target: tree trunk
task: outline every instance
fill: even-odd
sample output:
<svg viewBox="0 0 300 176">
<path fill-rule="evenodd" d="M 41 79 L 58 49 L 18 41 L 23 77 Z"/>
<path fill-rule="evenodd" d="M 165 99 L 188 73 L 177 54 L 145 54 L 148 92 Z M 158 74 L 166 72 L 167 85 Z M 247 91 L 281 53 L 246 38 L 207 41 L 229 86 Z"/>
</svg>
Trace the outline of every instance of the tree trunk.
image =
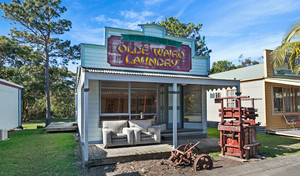
<svg viewBox="0 0 300 176">
<path fill-rule="evenodd" d="M 49 57 L 48 53 L 47 42 L 45 42 L 45 86 L 46 102 L 46 122 L 45 126 L 48 126 L 50 123 L 50 116 L 51 118 L 50 109 L 50 100 L 49 83 Z"/>
</svg>

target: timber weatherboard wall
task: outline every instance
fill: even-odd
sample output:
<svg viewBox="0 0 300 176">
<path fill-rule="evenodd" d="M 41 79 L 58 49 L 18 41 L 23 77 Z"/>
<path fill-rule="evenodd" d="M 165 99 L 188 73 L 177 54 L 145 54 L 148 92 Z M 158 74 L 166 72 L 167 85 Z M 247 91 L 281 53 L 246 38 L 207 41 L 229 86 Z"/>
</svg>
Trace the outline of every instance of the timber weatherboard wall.
<svg viewBox="0 0 300 176">
<path fill-rule="evenodd" d="M 192 54 L 192 69 L 188 72 L 176 72 L 176 74 L 193 75 L 197 75 L 204 76 L 208 75 L 210 67 L 210 57 L 195 56 L 195 40 L 179 37 L 169 36 L 164 33 L 165 29 L 158 27 L 155 28 L 145 25 L 141 28 L 144 30 L 140 31 L 128 30 L 115 28 L 105 27 L 105 45 L 81 44 L 81 66 L 84 67 L 94 68 L 111 69 L 121 70 L 136 71 L 156 72 L 165 73 L 174 73 L 174 71 L 162 70 L 151 69 L 147 69 L 116 67 L 112 67 L 107 61 L 107 39 L 113 35 L 116 36 L 121 36 L 121 34 L 127 34 L 144 35 L 156 37 L 161 37 L 182 42 L 182 44 L 187 45 L 191 48 Z"/>
<path fill-rule="evenodd" d="M 88 112 L 88 139 L 89 143 L 102 143 L 102 128 L 99 128 L 99 109 L 100 111 L 99 104 L 99 81 L 97 80 L 89 80 L 89 86 L 90 90 L 89 91 L 88 110 L 89 114 Z"/>
</svg>

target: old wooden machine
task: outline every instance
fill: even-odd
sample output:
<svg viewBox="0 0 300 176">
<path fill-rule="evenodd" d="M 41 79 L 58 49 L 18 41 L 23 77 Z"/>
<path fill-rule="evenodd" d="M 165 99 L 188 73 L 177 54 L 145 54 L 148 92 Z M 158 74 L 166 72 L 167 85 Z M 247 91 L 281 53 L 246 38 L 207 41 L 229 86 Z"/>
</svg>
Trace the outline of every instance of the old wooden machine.
<svg viewBox="0 0 300 176">
<path fill-rule="evenodd" d="M 184 165 L 185 166 L 189 165 L 193 165 L 193 169 L 196 171 L 204 169 L 212 169 L 213 167 L 213 162 L 210 156 L 201 151 L 197 146 L 200 142 L 200 141 L 195 144 L 190 143 L 186 145 L 181 145 L 179 146 L 171 152 L 171 155 L 169 159 L 171 161 L 174 163 L 174 166 Z"/>
<path fill-rule="evenodd" d="M 217 99 L 221 100 L 221 109 L 219 109 L 221 120 L 218 126 L 218 130 L 220 131 L 220 140 L 219 144 L 221 148 L 221 152 L 223 155 L 232 156 L 238 157 L 246 159 L 253 157 L 259 154 L 258 146 L 262 145 L 258 141 L 257 143 L 256 128 L 257 124 L 255 122 L 256 117 L 258 116 L 257 111 L 254 107 L 254 101 L 260 99 L 256 98 L 249 98 L 249 96 L 239 96 L 235 97 L 217 98 Z M 235 100 L 235 107 L 224 107 L 224 100 Z M 252 101 L 252 107 L 242 107 L 242 101 Z"/>
</svg>

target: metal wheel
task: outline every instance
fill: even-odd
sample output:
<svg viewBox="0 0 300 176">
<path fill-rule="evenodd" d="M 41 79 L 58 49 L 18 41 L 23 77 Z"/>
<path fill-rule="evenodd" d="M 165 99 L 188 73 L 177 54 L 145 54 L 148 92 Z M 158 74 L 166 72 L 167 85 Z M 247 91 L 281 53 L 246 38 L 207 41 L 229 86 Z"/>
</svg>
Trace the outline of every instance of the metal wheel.
<svg viewBox="0 0 300 176">
<path fill-rule="evenodd" d="M 169 157 L 169 161 L 171 161 L 175 164 L 180 162 L 180 157 L 179 159 L 180 156 L 176 150 L 179 150 L 180 151 L 184 152 L 184 150 L 186 146 L 187 145 L 181 145 L 177 147 L 175 151 L 174 149 L 174 151 L 171 152 L 171 156 Z"/>
<path fill-rule="evenodd" d="M 202 154 L 198 155 L 194 162 L 193 167 L 194 170 L 196 171 L 204 169 L 212 169 L 213 167 L 213 162 L 210 156 L 206 154 Z"/>
</svg>

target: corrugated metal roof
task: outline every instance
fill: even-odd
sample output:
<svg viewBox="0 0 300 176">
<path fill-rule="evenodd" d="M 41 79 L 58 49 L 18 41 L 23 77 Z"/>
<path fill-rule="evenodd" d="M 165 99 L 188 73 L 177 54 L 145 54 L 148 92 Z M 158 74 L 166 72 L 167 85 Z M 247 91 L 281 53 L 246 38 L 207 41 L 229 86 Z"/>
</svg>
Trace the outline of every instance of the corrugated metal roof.
<svg viewBox="0 0 300 176">
<path fill-rule="evenodd" d="M 184 75 L 170 74 L 153 73 L 145 72 L 137 72 L 123 71 L 111 70 L 107 70 L 91 68 L 86 68 L 82 67 L 85 72 L 97 73 L 112 74 L 128 75 L 139 76 L 143 76 L 160 77 L 165 77 L 176 78 L 193 79 L 199 79 L 214 80 L 218 80 L 218 79 L 201 76 Z M 228 79 L 228 81 L 232 81 L 232 79 Z M 220 79 L 223 80 L 225 79 Z"/>
<path fill-rule="evenodd" d="M 10 82 L 0 78 L 0 84 L 6 85 L 12 87 L 20 89 L 24 89 L 24 87 L 20 85 Z"/>
<path fill-rule="evenodd" d="M 242 68 L 237 69 L 224 72 L 209 75 L 210 78 L 219 79 L 228 79 L 245 80 L 259 78 L 263 78 L 264 76 L 264 64 L 262 63 L 263 64 L 259 64 Z"/>
</svg>

